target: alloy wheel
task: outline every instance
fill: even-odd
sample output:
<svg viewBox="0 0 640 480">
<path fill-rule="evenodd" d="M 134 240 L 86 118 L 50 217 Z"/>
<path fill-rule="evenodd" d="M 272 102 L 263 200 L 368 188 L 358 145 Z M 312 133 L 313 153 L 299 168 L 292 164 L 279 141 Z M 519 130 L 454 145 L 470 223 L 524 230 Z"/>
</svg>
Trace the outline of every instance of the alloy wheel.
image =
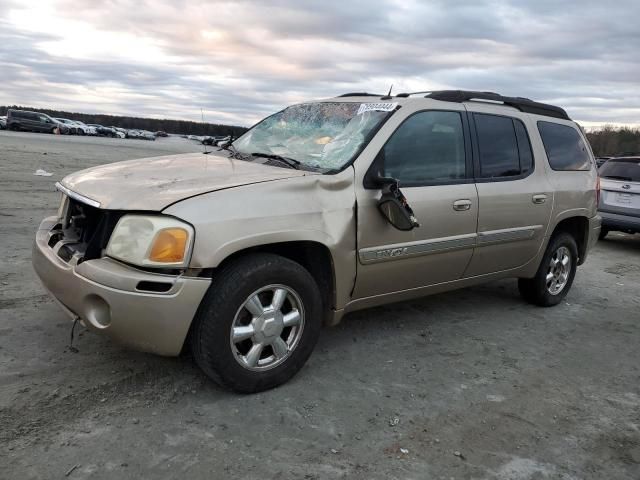
<svg viewBox="0 0 640 480">
<path fill-rule="evenodd" d="M 299 296 L 292 288 L 278 284 L 266 286 L 252 293 L 244 302 L 238 310 L 231 325 L 230 338 L 231 347 L 237 362 L 248 370 L 259 371 L 271 369 L 283 363 L 292 353 L 300 341 L 304 325 L 304 311 L 302 302 Z"/>
<path fill-rule="evenodd" d="M 568 248 L 564 246 L 561 246 L 555 251 L 550 260 L 546 277 L 546 286 L 549 293 L 553 295 L 557 295 L 564 289 L 568 282 L 571 270 L 571 254 Z"/>
</svg>

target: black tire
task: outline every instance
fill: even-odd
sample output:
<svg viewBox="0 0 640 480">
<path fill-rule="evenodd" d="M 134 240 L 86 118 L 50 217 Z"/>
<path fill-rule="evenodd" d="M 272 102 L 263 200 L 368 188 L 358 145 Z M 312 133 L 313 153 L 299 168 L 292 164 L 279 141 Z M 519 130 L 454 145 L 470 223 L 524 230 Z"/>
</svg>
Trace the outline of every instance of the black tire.
<svg viewBox="0 0 640 480">
<path fill-rule="evenodd" d="M 285 383 L 299 371 L 311 354 L 319 337 L 322 315 L 322 301 L 317 283 L 308 271 L 297 263 L 278 255 L 257 253 L 237 259 L 215 272 L 214 280 L 200 305 L 191 329 L 189 339 L 192 352 L 197 364 L 209 377 L 222 386 L 243 393 L 253 393 L 269 389 Z M 251 370 L 243 364 L 232 346 L 230 338 L 234 319 L 243 305 L 252 294 L 262 288 L 270 285 L 283 285 L 295 291 L 301 301 L 304 322 L 296 345 L 281 363 L 262 371 Z"/>
<path fill-rule="evenodd" d="M 610 231 L 609 229 L 602 227 L 599 234 L 599 240 L 604 240 Z"/>
<path fill-rule="evenodd" d="M 560 232 L 552 237 L 548 245 L 535 277 L 528 279 L 522 278 L 518 280 L 518 287 L 522 297 L 530 303 L 540 306 L 547 307 L 553 306 L 558 304 L 564 299 L 571 287 L 574 280 L 577 268 L 578 256 L 578 251 L 576 242 L 572 235 L 565 232 Z M 549 268 L 552 258 L 561 247 L 565 247 L 568 250 L 570 258 L 570 268 L 568 277 L 564 286 L 558 293 L 552 293 L 548 287 L 546 278 L 549 272 Z"/>
</svg>

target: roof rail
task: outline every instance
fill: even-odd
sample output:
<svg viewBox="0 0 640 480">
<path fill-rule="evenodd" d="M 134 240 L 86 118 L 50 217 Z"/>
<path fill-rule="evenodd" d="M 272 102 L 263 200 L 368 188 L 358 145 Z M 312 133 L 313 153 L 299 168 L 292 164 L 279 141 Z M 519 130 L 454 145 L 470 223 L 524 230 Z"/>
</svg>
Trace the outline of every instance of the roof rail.
<svg viewBox="0 0 640 480">
<path fill-rule="evenodd" d="M 468 91 L 460 90 L 444 90 L 430 92 L 425 97 L 437 100 L 462 103 L 462 102 L 475 100 L 501 103 L 505 105 L 513 107 L 523 112 L 563 119 L 571 120 L 565 110 L 559 107 L 547 104 L 536 102 L 524 97 L 506 97 L 493 92 Z"/>
<path fill-rule="evenodd" d="M 366 96 L 370 96 L 381 97 L 385 95 L 383 94 L 376 94 L 364 92 L 353 92 L 349 93 L 346 93 L 338 96 L 337 98 L 347 97 Z"/>
</svg>

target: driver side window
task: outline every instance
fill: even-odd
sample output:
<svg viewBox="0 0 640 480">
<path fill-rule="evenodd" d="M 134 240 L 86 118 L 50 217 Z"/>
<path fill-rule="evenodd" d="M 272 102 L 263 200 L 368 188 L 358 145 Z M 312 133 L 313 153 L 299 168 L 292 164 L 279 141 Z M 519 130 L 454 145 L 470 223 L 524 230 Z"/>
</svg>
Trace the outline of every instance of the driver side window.
<svg viewBox="0 0 640 480">
<path fill-rule="evenodd" d="M 459 112 L 439 111 L 426 111 L 415 114 L 407 119 L 394 133 L 383 148 L 384 165 L 383 172 L 385 177 L 392 177 L 399 180 L 401 186 L 415 186 L 433 183 L 449 183 L 466 178 L 466 161 L 463 122 Z"/>
</svg>

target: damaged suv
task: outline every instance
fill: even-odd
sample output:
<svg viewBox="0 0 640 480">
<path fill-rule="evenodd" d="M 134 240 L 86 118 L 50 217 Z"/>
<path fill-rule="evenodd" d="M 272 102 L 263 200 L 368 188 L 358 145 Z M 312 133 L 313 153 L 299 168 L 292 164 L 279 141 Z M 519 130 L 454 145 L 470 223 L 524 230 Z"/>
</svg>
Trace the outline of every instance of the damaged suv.
<svg viewBox="0 0 640 480">
<path fill-rule="evenodd" d="M 576 271 L 599 236 L 598 178 L 591 149 L 579 128 L 560 107 L 485 92 L 441 91 L 385 96 L 358 93 L 291 106 L 265 119 L 233 142 L 225 142 L 215 151 L 115 163 L 70 174 L 57 185 L 63 196 L 58 214 L 41 222 L 34 245 L 33 264 L 43 283 L 73 320 L 136 349 L 173 357 L 189 347 L 199 366 L 216 382 L 240 392 L 254 392 L 280 385 L 298 372 L 313 351 L 322 324 L 336 324 L 347 312 L 510 277 L 517 278 L 523 298 L 542 307 L 558 304 L 570 290 Z"/>
</svg>

